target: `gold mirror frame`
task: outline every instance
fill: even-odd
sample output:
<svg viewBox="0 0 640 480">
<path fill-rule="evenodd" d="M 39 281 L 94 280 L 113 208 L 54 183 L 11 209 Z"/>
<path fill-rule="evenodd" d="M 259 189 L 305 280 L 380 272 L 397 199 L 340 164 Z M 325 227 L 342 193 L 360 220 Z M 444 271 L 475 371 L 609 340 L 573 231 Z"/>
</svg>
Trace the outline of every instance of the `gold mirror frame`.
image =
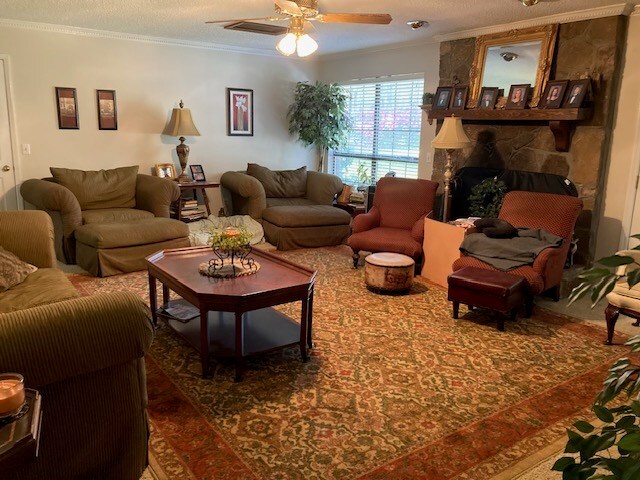
<svg viewBox="0 0 640 480">
<path fill-rule="evenodd" d="M 469 108 L 476 107 L 482 86 L 485 62 L 488 48 L 503 45 L 536 41 L 542 41 L 540 57 L 537 70 L 535 87 L 533 91 L 533 96 L 530 106 L 534 107 L 538 105 L 551 71 L 558 32 L 558 25 L 554 24 L 510 31 L 481 36 L 476 39 L 474 60 L 470 72 L 471 95 L 468 104 Z"/>
</svg>

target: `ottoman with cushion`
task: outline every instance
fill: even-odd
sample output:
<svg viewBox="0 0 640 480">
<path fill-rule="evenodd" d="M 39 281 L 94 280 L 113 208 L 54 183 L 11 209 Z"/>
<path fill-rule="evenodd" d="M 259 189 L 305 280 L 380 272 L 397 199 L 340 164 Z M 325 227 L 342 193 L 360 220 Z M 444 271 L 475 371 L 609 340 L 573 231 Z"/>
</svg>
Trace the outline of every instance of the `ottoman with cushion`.
<svg viewBox="0 0 640 480">
<path fill-rule="evenodd" d="M 503 272 L 474 267 L 465 267 L 448 276 L 448 298 L 453 304 L 453 318 L 458 319 L 460 303 L 467 305 L 471 308 L 478 307 L 499 312 L 506 315 L 510 315 L 514 321 L 518 309 L 527 301 L 527 314 L 529 314 L 529 301 L 525 292 L 525 280 L 521 277 Z M 504 317 L 498 316 L 498 330 L 504 331 Z"/>
<path fill-rule="evenodd" d="M 146 269 L 145 257 L 157 251 L 165 249 L 186 247 L 190 246 L 188 226 L 183 222 L 173 219 L 158 217 L 152 217 L 128 222 L 110 223 L 91 223 L 78 227 L 75 231 L 77 264 L 93 275 L 102 277 Z"/>
<path fill-rule="evenodd" d="M 405 255 L 393 253 L 382 252 L 369 255 L 365 258 L 365 283 L 369 289 L 378 292 L 387 292 L 391 293 L 400 292 L 407 292 L 411 288 L 414 276 L 415 263 L 413 259 Z"/>
<path fill-rule="evenodd" d="M 299 248 L 308 248 L 337 245 L 344 243 L 349 236 L 351 216 L 345 211 L 328 205 L 292 205 L 286 206 L 269 207 L 262 211 L 262 223 L 267 241 L 275 246 L 280 250 L 289 250 Z"/>
</svg>

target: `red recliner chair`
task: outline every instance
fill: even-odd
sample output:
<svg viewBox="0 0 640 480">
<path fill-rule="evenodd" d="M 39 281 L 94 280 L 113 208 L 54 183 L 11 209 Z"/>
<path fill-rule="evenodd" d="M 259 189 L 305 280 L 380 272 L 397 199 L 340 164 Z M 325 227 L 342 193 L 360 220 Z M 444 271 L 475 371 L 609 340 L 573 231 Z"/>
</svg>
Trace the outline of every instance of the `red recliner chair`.
<svg viewBox="0 0 640 480">
<path fill-rule="evenodd" d="M 352 228 L 352 234 L 347 241 L 353 252 L 354 267 L 357 269 L 360 251 L 374 252 L 390 252 L 403 254 L 412 257 L 418 265 L 421 261 L 424 232 L 424 218 L 432 214 L 438 183 L 427 180 L 419 180 L 389 177 L 383 177 L 377 183 L 373 206 L 369 212 L 355 217 Z"/>
<path fill-rule="evenodd" d="M 553 288 L 555 300 L 559 299 L 559 288 L 576 221 L 582 210 L 583 202 L 578 198 L 570 196 L 522 191 L 511 191 L 505 196 L 504 201 L 499 213 L 499 218 L 507 221 L 516 227 L 541 228 L 564 238 L 563 244 L 558 248 L 547 248 L 538 255 L 532 265 L 521 266 L 507 272 L 523 277 L 528 285 L 528 295 L 532 297 Z M 453 271 L 470 266 L 493 270 L 497 269 L 482 261 L 468 256 L 462 256 L 452 264 Z"/>
</svg>

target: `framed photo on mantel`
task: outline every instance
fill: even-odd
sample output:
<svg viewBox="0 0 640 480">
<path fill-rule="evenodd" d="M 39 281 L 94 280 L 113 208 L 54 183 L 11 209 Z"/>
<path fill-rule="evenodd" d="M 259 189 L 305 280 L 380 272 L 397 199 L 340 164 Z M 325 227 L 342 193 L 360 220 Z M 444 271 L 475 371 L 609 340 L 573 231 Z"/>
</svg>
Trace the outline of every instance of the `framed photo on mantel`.
<svg viewBox="0 0 640 480">
<path fill-rule="evenodd" d="M 57 113 L 59 129 L 79 129 L 79 123 L 77 99 L 76 89 L 68 87 L 55 87 L 56 97 Z"/>
</svg>

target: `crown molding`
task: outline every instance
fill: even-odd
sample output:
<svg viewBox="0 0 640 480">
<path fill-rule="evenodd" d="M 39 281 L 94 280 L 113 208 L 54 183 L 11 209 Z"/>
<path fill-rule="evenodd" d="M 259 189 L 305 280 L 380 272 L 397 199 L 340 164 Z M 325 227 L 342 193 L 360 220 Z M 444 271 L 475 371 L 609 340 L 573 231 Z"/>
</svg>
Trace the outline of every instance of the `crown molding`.
<svg viewBox="0 0 640 480">
<path fill-rule="evenodd" d="M 555 23 L 568 23 L 612 16 L 626 15 L 638 15 L 639 7 L 632 3 L 623 3 L 613 5 L 546 16 L 512 23 L 479 28 L 455 32 L 434 36 L 433 38 L 439 42 L 469 38 L 512 30 L 520 29 Z"/>
<path fill-rule="evenodd" d="M 324 54 L 319 56 L 319 61 L 329 61 L 346 58 L 367 54 L 385 52 L 397 50 L 404 50 L 408 48 L 418 47 L 422 47 L 430 45 L 439 45 L 440 41 L 435 39 L 435 37 L 431 37 L 417 41 L 397 43 L 355 50 L 351 50 L 343 52 Z"/>
<path fill-rule="evenodd" d="M 233 46 L 214 43 L 193 41 L 128 33 L 116 32 L 61 25 L 10 19 L 0 18 L 0 27 L 5 27 L 46 32 L 88 37 L 93 38 L 99 38 L 140 42 L 160 45 L 175 46 L 233 53 L 264 56 L 280 58 L 283 57 L 274 50 Z M 293 58 L 293 60 L 305 60 L 303 59 Z"/>
<path fill-rule="evenodd" d="M 632 12 L 631 11 L 630 16 L 640 16 L 640 5 L 636 5 Z"/>
</svg>

